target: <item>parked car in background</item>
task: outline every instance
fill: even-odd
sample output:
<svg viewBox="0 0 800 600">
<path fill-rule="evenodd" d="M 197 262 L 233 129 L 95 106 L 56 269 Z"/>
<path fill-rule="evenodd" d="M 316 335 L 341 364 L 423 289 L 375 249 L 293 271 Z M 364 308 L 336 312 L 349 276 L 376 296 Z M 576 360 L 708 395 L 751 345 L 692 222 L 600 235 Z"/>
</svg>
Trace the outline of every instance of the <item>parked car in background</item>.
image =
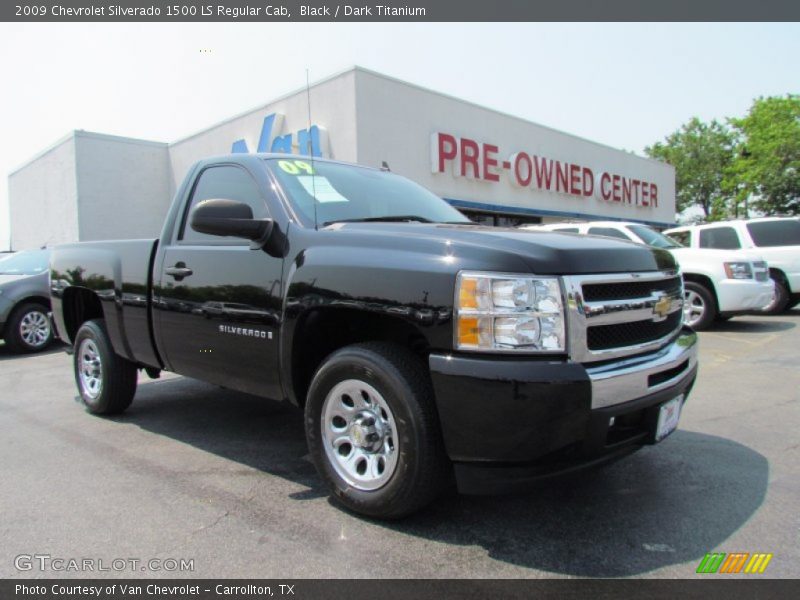
<svg viewBox="0 0 800 600">
<path fill-rule="evenodd" d="M 744 220 L 738 220 L 668 229 L 665 234 L 687 247 L 725 250 L 754 249 L 768 262 L 770 278 L 775 282 L 774 293 L 769 302 L 762 308 L 765 313 L 776 314 L 800 304 L 800 219 L 793 217 L 769 217 Z"/>
<path fill-rule="evenodd" d="M 36 352 L 44 349 L 53 341 L 53 329 L 48 315 L 50 308 L 48 277 L 50 250 L 20 251 L 0 259 L 0 332 L 7 346 L 15 353 Z"/>
<path fill-rule="evenodd" d="M 684 316 L 686 323 L 698 330 L 706 329 L 716 320 L 724 320 L 735 315 L 755 311 L 768 303 L 773 293 L 773 287 L 769 280 L 767 264 L 762 258 L 750 252 L 739 251 L 701 250 L 683 247 L 678 243 L 646 225 L 632 222 L 597 221 L 581 223 L 566 223 L 524 227 L 528 229 L 537 229 L 614 237 L 669 250 L 680 265 L 684 280 Z"/>
</svg>

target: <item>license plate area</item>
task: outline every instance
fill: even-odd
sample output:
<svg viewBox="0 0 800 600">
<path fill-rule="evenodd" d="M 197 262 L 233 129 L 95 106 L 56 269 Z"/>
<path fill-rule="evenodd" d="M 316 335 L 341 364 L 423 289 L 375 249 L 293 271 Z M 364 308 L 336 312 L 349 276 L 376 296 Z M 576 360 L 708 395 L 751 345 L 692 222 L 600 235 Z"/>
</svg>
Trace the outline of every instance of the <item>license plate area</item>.
<svg viewBox="0 0 800 600">
<path fill-rule="evenodd" d="M 684 398 L 683 393 L 679 396 L 660 405 L 658 415 L 655 437 L 655 442 L 660 442 L 672 433 L 677 428 L 679 421 Z"/>
</svg>

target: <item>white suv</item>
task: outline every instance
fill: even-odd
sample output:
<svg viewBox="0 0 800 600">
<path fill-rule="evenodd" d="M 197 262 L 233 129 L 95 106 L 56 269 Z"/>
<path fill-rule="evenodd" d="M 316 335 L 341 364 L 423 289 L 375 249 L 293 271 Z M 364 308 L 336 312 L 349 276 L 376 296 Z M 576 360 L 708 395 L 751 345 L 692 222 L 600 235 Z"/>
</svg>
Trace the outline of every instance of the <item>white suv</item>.
<svg viewBox="0 0 800 600">
<path fill-rule="evenodd" d="M 681 227 L 668 230 L 664 232 L 682 245 L 692 248 L 710 248 L 724 250 L 753 249 L 766 259 L 769 265 L 770 276 L 775 283 L 774 294 L 770 302 L 763 307 L 764 311 L 773 314 L 779 313 L 800 303 L 800 218 L 772 217 L 743 220 L 736 220 L 709 224 Z"/>
<path fill-rule="evenodd" d="M 724 320 L 732 316 L 757 310 L 768 303 L 773 294 L 773 286 L 769 279 L 767 265 L 761 257 L 749 252 L 737 251 L 698 250 L 684 247 L 646 225 L 630 222 L 596 221 L 580 223 L 563 223 L 534 226 L 524 226 L 523 229 L 555 231 L 613 237 L 644 244 L 670 251 L 680 265 L 684 280 L 684 317 L 687 324 L 698 330 L 706 329 L 716 320 Z"/>
</svg>

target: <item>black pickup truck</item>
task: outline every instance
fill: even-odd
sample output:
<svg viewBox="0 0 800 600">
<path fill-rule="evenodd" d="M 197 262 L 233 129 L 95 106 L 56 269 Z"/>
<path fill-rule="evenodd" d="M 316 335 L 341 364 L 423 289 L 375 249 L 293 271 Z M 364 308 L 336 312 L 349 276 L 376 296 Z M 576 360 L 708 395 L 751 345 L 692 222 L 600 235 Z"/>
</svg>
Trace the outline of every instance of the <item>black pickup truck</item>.
<svg viewBox="0 0 800 600">
<path fill-rule="evenodd" d="M 646 444 L 656 443 L 673 431 L 697 373 L 696 335 L 682 324 L 682 279 L 669 252 L 606 238 L 484 227 L 472 223 L 447 203 L 411 181 L 390 172 L 337 162 L 282 155 L 241 154 L 200 161 L 191 169 L 175 197 L 159 239 L 81 243 L 59 246 L 52 252 L 50 283 L 55 324 L 62 338 L 72 343 L 76 384 L 88 412 L 104 415 L 123 412 L 135 397 L 138 369 L 153 377 L 166 370 L 263 397 L 289 401 L 304 408 L 307 442 L 317 469 L 338 500 L 352 510 L 375 517 L 396 518 L 422 507 L 454 481 L 465 494 L 519 490 L 548 475 L 616 459 Z"/>
</svg>

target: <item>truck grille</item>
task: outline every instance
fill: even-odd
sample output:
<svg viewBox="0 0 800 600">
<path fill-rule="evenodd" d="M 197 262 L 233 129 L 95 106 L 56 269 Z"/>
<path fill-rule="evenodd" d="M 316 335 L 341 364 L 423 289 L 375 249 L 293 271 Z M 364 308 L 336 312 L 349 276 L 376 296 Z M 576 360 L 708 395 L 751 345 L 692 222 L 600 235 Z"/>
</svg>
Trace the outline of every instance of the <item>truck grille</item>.
<svg viewBox="0 0 800 600">
<path fill-rule="evenodd" d="M 583 285 L 583 299 L 587 302 L 641 298 L 649 297 L 654 291 L 661 291 L 670 295 L 681 289 L 681 278 L 677 276 L 672 278 L 656 281 L 636 281 L 616 283 L 599 283 Z"/>
<path fill-rule="evenodd" d="M 589 350 L 604 350 L 642 344 L 664 338 L 679 327 L 682 316 L 682 312 L 678 311 L 668 316 L 666 320 L 659 322 L 653 322 L 652 319 L 625 323 L 589 327 L 587 333 L 587 344 Z"/>
<path fill-rule="evenodd" d="M 659 271 L 638 273 L 572 276 L 564 277 L 568 303 L 568 332 L 571 358 L 579 362 L 591 362 L 608 360 L 658 350 L 681 329 L 683 321 L 683 284 L 681 276 L 675 271 Z"/>
</svg>

